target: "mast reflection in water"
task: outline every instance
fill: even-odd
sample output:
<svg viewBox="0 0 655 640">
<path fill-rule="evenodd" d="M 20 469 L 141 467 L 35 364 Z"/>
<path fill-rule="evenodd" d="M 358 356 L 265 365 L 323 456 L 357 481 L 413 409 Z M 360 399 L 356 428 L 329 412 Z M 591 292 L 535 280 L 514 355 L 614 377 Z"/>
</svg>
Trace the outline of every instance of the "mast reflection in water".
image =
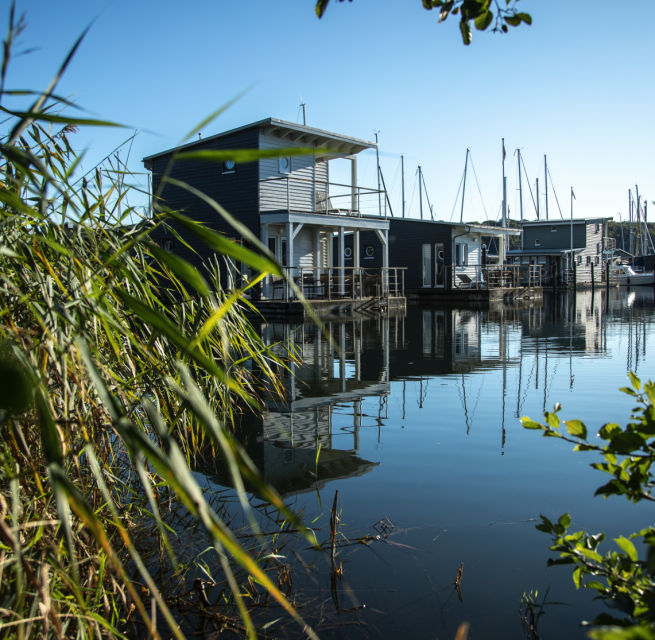
<svg viewBox="0 0 655 640">
<path fill-rule="evenodd" d="M 538 418 L 557 401 L 564 405 L 563 418 L 582 418 L 592 431 L 608 421 L 626 422 L 632 403 L 618 391 L 630 369 L 645 379 L 655 378 L 655 368 L 646 358 L 655 318 L 652 287 L 638 290 L 583 291 L 546 296 L 543 301 L 519 301 L 477 308 L 409 307 L 406 316 L 339 317 L 324 325 L 335 344 L 331 345 L 316 327 L 282 322 L 262 323 L 256 327 L 268 345 L 293 345 L 301 362 L 282 374 L 286 396 L 283 402 L 267 392 L 265 417 L 246 416 L 237 434 L 265 478 L 325 532 L 329 515 L 321 505 L 331 504 L 337 488 L 348 537 L 376 534 L 371 525 L 386 517 L 396 526 L 388 540 L 408 545 L 413 551 L 381 543 L 374 553 L 349 551 L 343 554 L 348 587 L 366 610 L 357 620 L 368 623 L 369 637 L 398 638 L 411 629 L 412 637 L 454 637 L 460 620 L 471 622 L 471 637 L 497 638 L 523 637 L 516 612 L 522 592 L 551 587 L 549 598 L 573 605 L 554 609 L 542 621 L 541 637 L 585 637 L 577 623 L 602 611 L 585 590 L 576 591 L 567 568 L 544 569 L 549 556 L 548 538 L 533 528 L 541 513 L 553 518 L 570 511 L 574 528 L 606 532 L 608 539 L 639 530 L 653 519 L 644 506 L 592 498 L 604 479 L 588 467 L 593 460 L 565 445 L 521 429 L 519 416 Z M 305 570 L 299 565 L 294 584 L 309 596 L 330 599 L 329 574 L 316 573 L 304 583 Z M 453 581 L 463 561 L 462 602 L 451 594 Z M 227 484 L 223 471 L 204 469 L 215 483 Z M 325 629 L 320 637 L 337 637 Z"/>
</svg>

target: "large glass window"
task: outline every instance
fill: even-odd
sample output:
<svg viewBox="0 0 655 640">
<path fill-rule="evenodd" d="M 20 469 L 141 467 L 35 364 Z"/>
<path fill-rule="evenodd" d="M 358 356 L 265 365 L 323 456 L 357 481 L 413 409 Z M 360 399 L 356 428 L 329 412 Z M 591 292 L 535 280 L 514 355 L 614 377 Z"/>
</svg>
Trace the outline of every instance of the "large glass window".
<svg viewBox="0 0 655 640">
<path fill-rule="evenodd" d="M 431 273 L 431 244 L 423 244 L 422 247 L 422 269 L 423 287 L 430 287 L 432 282 Z"/>
</svg>

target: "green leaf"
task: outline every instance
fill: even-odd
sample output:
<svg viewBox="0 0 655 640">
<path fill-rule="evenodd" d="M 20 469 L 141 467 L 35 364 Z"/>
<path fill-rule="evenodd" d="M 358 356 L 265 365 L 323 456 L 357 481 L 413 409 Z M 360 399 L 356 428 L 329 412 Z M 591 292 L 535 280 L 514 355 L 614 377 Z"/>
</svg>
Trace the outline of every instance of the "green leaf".
<svg viewBox="0 0 655 640">
<path fill-rule="evenodd" d="M 628 556 L 633 562 L 638 562 L 638 554 L 636 549 L 633 543 L 628 539 L 622 536 L 614 540 L 617 544 Z"/>
<path fill-rule="evenodd" d="M 329 3 L 329 0 L 318 0 L 315 7 L 315 12 L 319 19 L 322 18 L 326 10 Z"/>
<path fill-rule="evenodd" d="M 148 243 L 148 248 L 158 261 L 163 264 L 193 287 L 202 296 L 207 296 L 210 292 L 209 288 L 205 280 L 199 272 L 189 263 L 180 257 L 172 253 L 169 253 L 162 249 L 154 243 Z"/>
<path fill-rule="evenodd" d="M 318 149 L 314 148 L 293 147 L 289 148 L 270 149 L 214 150 L 200 150 L 180 153 L 175 160 L 193 160 L 207 162 L 223 162 L 230 160 L 243 164 L 269 158 L 276 158 L 290 156 L 316 155 Z M 321 154 L 329 150 L 321 148 Z"/>
<path fill-rule="evenodd" d="M 539 430 L 544 428 L 542 425 L 534 421 L 527 417 L 522 417 L 520 420 L 523 427 L 529 429 Z"/>
<path fill-rule="evenodd" d="M 585 588 L 594 589 L 605 592 L 607 589 L 607 587 L 601 583 L 597 581 L 590 581 L 584 585 Z"/>
<path fill-rule="evenodd" d="M 581 588 L 582 582 L 582 567 L 578 566 L 574 571 L 572 577 L 577 589 Z"/>
<path fill-rule="evenodd" d="M 465 45 L 470 45 L 472 38 L 472 31 L 469 22 L 462 17 L 460 24 L 460 29 L 462 36 L 463 41 Z"/>
<path fill-rule="evenodd" d="M 511 26 L 515 27 L 520 25 L 521 21 L 521 19 L 515 15 L 510 15 L 512 16 L 505 16 L 504 18 L 505 22 Z"/>
<path fill-rule="evenodd" d="M 619 424 L 613 423 L 607 423 L 599 430 L 599 434 L 602 439 L 606 440 L 610 440 L 612 437 L 612 435 L 622 431 L 622 429 Z M 613 461 L 616 462 L 616 460 Z"/>
<path fill-rule="evenodd" d="M 32 113 L 28 112 L 16 112 L 0 107 L 0 110 L 15 117 L 23 119 L 28 118 L 35 121 L 43 121 L 58 124 L 85 126 L 93 126 L 112 127 L 125 128 L 126 126 L 114 122 L 101 120 L 80 118 L 73 118 L 65 116 L 58 116 L 47 114 L 43 112 Z"/>
<path fill-rule="evenodd" d="M 582 547 L 578 548 L 578 552 L 585 557 L 598 563 L 603 563 L 603 557 L 595 551 Z"/>
<path fill-rule="evenodd" d="M 632 372 L 629 372 L 628 375 L 632 384 L 634 389 L 638 391 L 640 390 L 641 386 L 641 382 L 639 378 Z"/>
<path fill-rule="evenodd" d="M 571 517 L 569 513 L 565 513 L 559 517 L 558 522 L 564 529 L 568 529 L 571 524 Z"/>
<path fill-rule="evenodd" d="M 532 19 L 530 15 L 530 14 L 525 13 L 521 12 L 516 14 L 516 17 L 523 21 L 525 23 L 529 25 L 533 24 L 532 23 Z"/>
<path fill-rule="evenodd" d="M 615 452 L 622 454 L 628 454 L 645 446 L 646 442 L 643 437 L 633 432 L 620 432 L 612 437 L 609 444 L 610 449 Z"/>
<path fill-rule="evenodd" d="M 637 395 L 634 390 L 627 387 L 622 387 L 618 390 L 632 396 L 636 396 Z"/>
<path fill-rule="evenodd" d="M 486 30 L 491 23 L 493 19 L 493 12 L 488 10 L 482 13 L 475 18 L 474 22 L 476 29 L 482 31 Z"/>
<path fill-rule="evenodd" d="M 0 359 L 0 408 L 12 414 L 20 414 L 29 406 L 31 399 L 31 385 L 25 371 L 17 360 L 7 355 L 3 355 Z"/>
<path fill-rule="evenodd" d="M 584 440 L 588 439 L 587 438 L 587 429 L 583 422 L 579 420 L 570 420 L 563 423 L 566 425 L 568 433 L 574 437 L 578 437 Z"/>
<path fill-rule="evenodd" d="M 558 429 L 560 425 L 560 420 L 558 416 L 554 413 L 548 412 L 544 412 L 544 417 L 547 423 L 550 427 L 554 429 Z"/>
</svg>

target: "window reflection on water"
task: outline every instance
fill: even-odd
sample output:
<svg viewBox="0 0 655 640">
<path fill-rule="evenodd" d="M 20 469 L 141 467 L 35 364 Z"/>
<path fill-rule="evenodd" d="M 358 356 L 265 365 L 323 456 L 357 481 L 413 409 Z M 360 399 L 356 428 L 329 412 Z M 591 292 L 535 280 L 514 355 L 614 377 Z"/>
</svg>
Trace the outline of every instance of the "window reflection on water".
<svg viewBox="0 0 655 640">
<path fill-rule="evenodd" d="M 544 570 L 549 553 L 547 537 L 535 532 L 533 520 L 543 513 L 556 517 L 570 510 L 576 527 L 627 534 L 649 522 L 642 509 L 614 500 L 594 501 L 593 492 L 604 480 L 587 467 L 591 461 L 521 428 L 517 418 L 526 414 L 538 419 L 542 410 L 562 401 L 567 417 L 582 417 L 592 429 L 608 421 L 626 421 L 631 405 L 616 392 L 629 370 L 655 379 L 655 368 L 646 361 L 648 343 L 653 331 L 653 288 L 643 287 L 633 290 L 588 290 L 547 296 L 542 300 L 521 300 L 473 306 L 410 306 L 406 315 L 336 316 L 324 324 L 330 340 L 311 324 L 260 322 L 255 326 L 265 342 L 283 355 L 285 345 L 294 348 L 298 360 L 280 373 L 286 396 L 281 400 L 265 385 L 263 416 L 245 415 L 236 433 L 264 477 L 286 498 L 305 508 L 308 519 L 325 517 L 320 504 L 330 504 L 338 487 L 350 535 L 374 534 L 370 526 L 384 516 L 392 520 L 403 543 L 416 548 L 411 558 L 387 546 L 376 550 L 380 558 L 360 552 L 347 567 L 348 584 L 360 601 L 382 613 L 368 613 L 372 637 L 394 637 L 410 626 L 415 637 L 454 637 L 459 620 L 469 620 L 477 637 L 522 637 L 516 611 L 522 591 L 551 586 L 551 597 L 575 605 L 558 609 L 544 618 L 549 636 L 585 637 L 577 622 L 598 612 L 588 593 L 575 592 L 567 570 Z M 459 563 L 464 562 L 463 602 L 448 596 Z M 214 483 L 229 484 L 220 467 L 202 468 Z"/>
</svg>

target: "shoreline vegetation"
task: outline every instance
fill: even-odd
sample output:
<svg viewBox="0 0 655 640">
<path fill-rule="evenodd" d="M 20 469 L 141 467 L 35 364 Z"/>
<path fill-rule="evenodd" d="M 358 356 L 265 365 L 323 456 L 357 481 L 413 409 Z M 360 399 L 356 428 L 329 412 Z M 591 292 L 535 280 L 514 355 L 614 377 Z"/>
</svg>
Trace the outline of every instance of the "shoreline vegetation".
<svg viewBox="0 0 655 640">
<path fill-rule="evenodd" d="M 234 416 L 245 407 L 258 412 L 259 381 L 250 376 L 249 361 L 281 392 L 273 369 L 285 365 L 260 339 L 244 315 L 244 292 L 221 290 L 218 259 L 201 270 L 164 251 L 149 239 L 151 231 L 171 216 L 227 258 L 247 262 L 260 273 L 244 290 L 268 273 L 283 273 L 262 247 L 258 253 L 228 244 L 223 237 L 174 212 L 156 206 L 152 220 L 130 205 L 130 173 L 110 158 L 78 179 L 80 161 L 69 140 L 80 127 L 113 124 L 60 114 L 70 103 L 56 94 L 56 86 L 83 39 L 79 39 L 46 92 L 33 92 L 33 103 L 26 112 L 8 109 L 6 100 L 26 94 L 5 89 L 5 80 L 15 41 L 26 26 L 12 5 L 0 87 L 1 106 L 9 120 L 10 132 L 0 143 L 0 577 L 1 637 L 184 637 L 185 620 L 192 616 L 247 637 L 265 636 L 291 620 L 306 637 L 316 637 L 290 599 L 274 552 L 286 543 L 259 531 L 259 514 L 247 498 L 246 486 L 265 500 L 276 534 L 292 529 L 311 546 L 318 545 L 314 535 L 265 482 L 230 431 Z M 189 465 L 201 450 L 222 459 L 231 476 L 245 525 L 232 524 L 228 499 L 200 487 Z M 181 544 L 192 529 L 199 532 L 203 552 L 189 555 Z"/>
</svg>

